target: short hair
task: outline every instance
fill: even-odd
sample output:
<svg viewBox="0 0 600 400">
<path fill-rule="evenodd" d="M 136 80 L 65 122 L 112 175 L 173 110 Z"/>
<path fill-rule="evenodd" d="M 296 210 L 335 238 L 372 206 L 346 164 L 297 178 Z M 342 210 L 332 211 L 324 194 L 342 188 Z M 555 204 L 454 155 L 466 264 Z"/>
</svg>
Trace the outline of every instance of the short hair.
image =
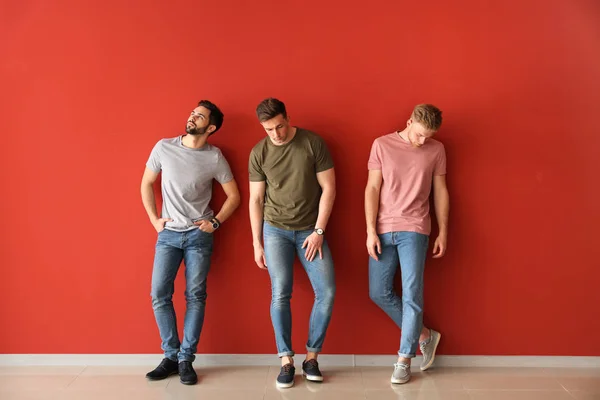
<svg viewBox="0 0 600 400">
<path fill-rule="evenodd" d="M 442 111 L 438 108 L 433 105 L 429 104 L 420 104 L 414 107 L 411 117 L 415 122 L 421 123 L 426 129 L 433 131 L 438 131 L 442 123 Z"/>
<path fill-rule="evenodd" d="M 220 109 L 213 103 L 208 100 L 202 100 L 198 102 L 198 107 L 204 107 L 210 110 L 209 121 L 209 125 L 213 125 L 217 128 L 211 133 L 211 135 L 215 133 L 219 130 L 223 123 L 224 115 Z"/>
<path fill-rule="evenodd" d="M 281 114 L 285 118 L 287 118 L 287 113 L 285 105 L 283 102 L 275 98 L 267 98 L 260 103 L 256 109 L 256 113 L 260 123 L 271 119 Z"/>
</svg>

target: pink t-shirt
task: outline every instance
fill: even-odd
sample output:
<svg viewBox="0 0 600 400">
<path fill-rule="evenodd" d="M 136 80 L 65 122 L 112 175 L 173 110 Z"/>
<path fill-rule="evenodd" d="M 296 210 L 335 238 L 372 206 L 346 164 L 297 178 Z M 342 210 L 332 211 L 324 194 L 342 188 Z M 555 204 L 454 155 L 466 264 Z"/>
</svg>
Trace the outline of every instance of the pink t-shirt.
<svg viewBox="0 0 600 400">
<path fill-rule="evenodd" d="M 432 186 L 433 176 L 446 174 L 446 157 L 443 143 L 429 138 L 421 148 L 414 147 L 399 136 L 397 131 L 378 138 L 374 141 L 368 163 L 368 170 L 381 170 L 383 178 L 380 194 L 380 200 L 377 224 L 377 234 L 400 231 L 410 231 L 429 235 L 431 230 L 431 221 L 429 213 L 429 198 Z"/>
</svg>

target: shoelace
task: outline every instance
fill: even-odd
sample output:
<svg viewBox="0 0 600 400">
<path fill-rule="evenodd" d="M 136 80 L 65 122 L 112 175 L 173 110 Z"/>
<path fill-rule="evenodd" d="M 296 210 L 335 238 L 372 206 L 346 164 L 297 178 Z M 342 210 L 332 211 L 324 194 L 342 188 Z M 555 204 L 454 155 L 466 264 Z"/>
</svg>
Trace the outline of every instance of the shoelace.
<svg viewBox="0 0 600 400">
<path fill-rule="evenodd" d="M 420 349 L 423 354 L 424 356 L 425 354 L 425 350 L 427 345 L 432 342 L 432 337 L 430 336 L 431 337 L 421 343 L 420 341 Z"/>
<path fill-rule="evenodd" d="M 305 362 L 305 366 L 311 368 L 317 368 L 318 366 L 318 362 L 314 359 L 312 359 Z"/>
<path fill-rule="evenodd" d="M 288 375 L 291 373 L 291 368 L 294 367 L 290 364 L 287 364 L 283 366 L 282 369 L 285 374 Z"/>
<path fill-rule="evenodd" d="M 394 365 L 396 369 L 400 368 L 404 370 L 405 372 L 409 370 L 410 370 L 410 366 L 405 364 L 399 363 L 394 364 Z"/>
</svg>

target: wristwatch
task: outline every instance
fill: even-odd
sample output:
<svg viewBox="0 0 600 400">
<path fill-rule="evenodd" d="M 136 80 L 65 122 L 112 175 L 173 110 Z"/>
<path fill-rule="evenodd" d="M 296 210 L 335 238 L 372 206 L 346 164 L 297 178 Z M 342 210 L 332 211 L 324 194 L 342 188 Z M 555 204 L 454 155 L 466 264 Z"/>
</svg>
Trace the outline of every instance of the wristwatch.
<svg viewBox="0 0 600 400">
<path fill-rule="evenodd" d="M 323 229 L 319 228 L 315 228 L 314 231 L 315 232 L 319 235 L 324 235 L 324 231 L 325 232 Z"/>
<path fill-rule="evenodd" d="M 215 229 L 215 230 L 219 228 L 221 224 L 219 220 L 215 217 L 213 217 L 210 221 L 212 224 L 213 229 Z"/>
</svg>

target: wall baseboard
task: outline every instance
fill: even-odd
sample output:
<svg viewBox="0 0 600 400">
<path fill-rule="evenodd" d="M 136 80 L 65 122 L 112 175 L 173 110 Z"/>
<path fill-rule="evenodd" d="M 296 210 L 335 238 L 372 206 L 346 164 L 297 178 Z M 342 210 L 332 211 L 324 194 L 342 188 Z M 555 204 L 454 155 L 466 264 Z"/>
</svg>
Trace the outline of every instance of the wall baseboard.
<svg viewBox="0 0 600 400">
<path fill-rule="evenodd" d="M 162 360 L 163 354 L 0 354 L 0 366 L 81 366 L 85 365 L 94 366 L 152 366 L 157 364 Z M 558 367 L 581 368 L 600 368 L 600 357 L 570 356 L 447 356 L 439 355 L 436 359 L 436 366 L 441 367 L 538 367 L 545 368 Z M 201 366 L 217 366 L 226 365 L 249 366 L 279 366 L 279 361 L 275 354 L 198 354 L 194 365 Z M 395 361 L 395 355 L 335 355 L 321 354 L 319 358 L 320 364 L 328 366 L 391 366 Z M 418 357 L 414 360 L 415 365 L 419 365 L 422 357 Z M 300 360 L 304 359 L 304 354 L 297 354 L 296 358 Z"/>
</svg>

